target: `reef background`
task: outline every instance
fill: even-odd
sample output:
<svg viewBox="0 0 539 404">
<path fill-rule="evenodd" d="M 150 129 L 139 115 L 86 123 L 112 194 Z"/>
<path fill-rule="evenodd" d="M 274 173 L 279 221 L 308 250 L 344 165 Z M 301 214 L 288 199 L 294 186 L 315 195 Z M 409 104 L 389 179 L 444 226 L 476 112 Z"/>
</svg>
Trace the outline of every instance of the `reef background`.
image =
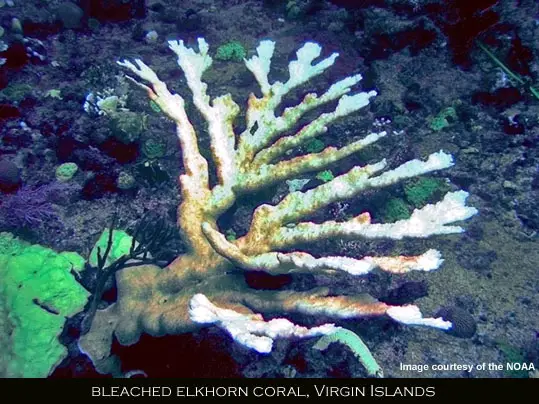
<svg viewBox="0 0 539 404">
<path fill-rule="evenodd" d="M 424 364 L 533 362 L 539 368 L 539 212 L 539 100 L 508 76 L 476 45 L 480 39 L 511 70 L 532 83 L 539 83 L 539 4 L 532 0 L 482 0 L 477 2 L 424 0 L 351 1 L 299 0 L 280 1 L 232 0 L 65 1 L 17 0 L 0 8 L 4 62 L 0 69 L 0 231 L 9 231 L 28 241 L 63 251 L 75 251 L 86 257 L 117 211 L 119 228 L 129 228 L 148 212 L 154 212 L 173 225 L 179 198 L 176 179 L 180 171 L 180 152 L 172 125 L 148 103 L 145 96 L 122 79 L 118 58 L 140 57 L 179 93 L 187 95 L 184 80 L 165 40 L 182 39 L 192 45 L 199 36 L 205 37 L 213 53 L 222 45 L 236 40 L 251 55 L 261 39 L 270 38 L 278 43 L 273 67 L 285 76 L 288 59 L 307 39 L 321 43 L 325 55 L 335 51 L 341 55 L 332 70 L 304 89 L 313 91 L 356 71 L 363 74 L 362 88 L 379 91 L 370 108 L 334 124 L 321 139 L 325 144 L 343 145 L 351 135 L 382 129 L 403 134 L 390 136 L 362 157 L 366 160 L 387 154 L 392 165 L 442 149 L 455 155 L 455 167 L 428 177 L 469 191 L 469 205 L 479 209 L 479 214 L 464 224 L 467 231 L 462 235 L 386 243 L 334 241 L 316 245 L 311 250 L 353 255 L 410 252 L 439 248 L 446 260 L 440 270 L 427 274 L 411 274 L 403 278 L 376 273 L 364 279 L 345 275 L 299 279 L 287 277 L 251 279 L 262 288 L 282 286 L 296 289 L 329 285 L 341 294 L 368 291 L 387 300 L 415 301 L 426 314 L 443 310 L 462 322 L 463 335 L 451 335 L 435 330 L 402 327 L 384 319 L 342 322 L 363 338 L 388 377 L 528 377 L 527 372 L 486 371 L 463 374 L 449 371 L 401 372 L 398 364 Z M 312 350 L 313 341 L 279 341 L 270 355 L 261 356 L 235 344 L 221 331 L 210 327 L 194 334 L 157 338 L 145 337 L 132 347 L 113 346 L 126 371 L 141 369 L 150 377 L 362 377 L 365 372 L 347 348 L 334 345 L 324 353 Z M 406 184 L 328 208 L 321 216 L 344 217 L 360 208 L 372 211 L 374 219 L 394 218 L 413 208 Z M 82 109 L 87 95 L 110 89 L 126 96 L 128 108 L 145 116 L 126 140 L 106 116 L 91 116 Z M 205 78 L 211 96 L 229 93 L 242 107 L 256 84 L 242 61 L 216 60 Z M 51 377 L 96 377 L 92 366 L 76 347 L 77 319 L 68 323 L 63 338 L 71 353 Z M 259 199 L 240 202 L 221 224 L 231 234 L 243 234 Z M 80 168 L 70 182 L 58 183 L 55 172 L 59 164 L 73 161 Z M 260 200 L 279 200 L 287 190 L 286 183 L 261 196 Z M 182 251 L 181 242 L 173 239 L 171 250 Z M 105 298 L 114 300 L 113 284 Z M 309 187 L 321 180 L 313 175 Z M 297 91 L 291 104 L 303 94 Z M 202 119 L 194 114 L 196 127 Z"/>
</svg>

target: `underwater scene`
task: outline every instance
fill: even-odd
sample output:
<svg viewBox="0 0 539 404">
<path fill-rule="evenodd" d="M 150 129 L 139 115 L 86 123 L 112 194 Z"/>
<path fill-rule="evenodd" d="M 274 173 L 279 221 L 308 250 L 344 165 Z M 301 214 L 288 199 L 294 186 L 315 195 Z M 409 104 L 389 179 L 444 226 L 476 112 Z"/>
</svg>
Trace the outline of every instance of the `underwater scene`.
<svg viewBox="0 0 539 404">
<path fill-rule="evenodd" d="M 0 0 L 0 378 L 539 378 L 539 1 L 525 0 Z"/>
</svg>

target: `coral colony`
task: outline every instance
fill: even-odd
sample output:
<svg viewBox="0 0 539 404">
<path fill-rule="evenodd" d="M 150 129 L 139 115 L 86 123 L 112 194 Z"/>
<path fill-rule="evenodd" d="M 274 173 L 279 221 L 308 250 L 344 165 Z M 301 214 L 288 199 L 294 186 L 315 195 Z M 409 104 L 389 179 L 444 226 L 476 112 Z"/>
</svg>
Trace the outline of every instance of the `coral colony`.
<svg viewBox="0 0 539 404">
<path fill-rule="evenodd" d="M 448 329 L 453 325 L 442 318 L 424 318 L 416 305 L 396 306 L 361 296 L 333 296 L 325 289 L 306 291 L 253 290 L 248 286 L 241 271 L 263 271 L 270 274 L 313 273 L 344 271 L 355 276 L 366 275 L 375 268 L 395 274 L 436 269 L 443 263 L 440 252 L 431 249 L 418 256 L 361 257 L 329 256 L 316 257 L 305 252 L 294 250 L 295 246 L 324 239 L 390 238 L 397 239 L 408 237 L 424 238 L 435 235 L 459 233 L 464 229 L 452 223 L 467 219 L 478 212 L 475 208 L 465 206 L 466 191 L 448 192 L 440 202 L 415 210 L 409 218 L 391 223 L 372 223 L 369 212 L 365 212 L 347 221 L 308 222 L 306 218 L 330 204 L 352 198 L 367 190 L 385 187 L 403 180 L 453 166 L 452 156 L 441 151 L 432 154 L 425 160 L 412 160 L 394 168 L 388 168 L 385 160 L 363 166 L 357 166 L 310 190 L 292 192 L 275 205 L 263 204 L 255 209 L 249 231 L 238 239 L 228 240 L 218 227 L 217 220 L 241 197 L 307 173 L 323 170 L 386 136 L 386 132 L 372 133 L 342 148 L 328 147 L 321 151 L 287 159 L 283 158 L 287 152 L 305 144 L 326 131 L 329 124 L 368 105 L 376 91 L 347 94 L 363 78 L 358 74 L 337 81 L 323 94 L 308 93 L 299 104 L 287 108 L 277 117 L 276 112 L 286 94 L 332 66 L 338 53 L 314 63 L 321 53 L 321 46 L 308 41 L 297 52 L 297 58 L 289 63 L 289 79 L 285 82 L 270 82 L 268 77 L 275 43 L 269 40 L 262 41 L 257 48 L 257 54 L 244 62 L 259 84 L 262 97 L 250 94 L 246 114 L 246 129 L 240 134 L 235 134 L 233 122 L 241 110 L 229 93 L 211 100 L 201 76 L 212 64 L 205 39 L 198 38 L 198 52 L 185 46 L 183 41 L 169 41 L 169 47 L 177 56 L 192 95 L 192 101 L 206 122 L 211 144 L 211 166 L 199 149 L 197 131 L 187 115 L 184 100 L 180 95 L 172 93 L 151 68 L 140 60 L 118 62 L 133 75 L 130 79 L 146 91 L 150 99 L 174 122 L 181 147 L 184 172 L 179 178 L 181 201 L 178 210 L 178 227 L 189 250 L 163 269 L 152 265 L 141 265 L 117 272 L 118 300 L 106 309 L 97 312 L 89 332 L 80 340 L 80 348 L 95 360 L 107 358 L 113 333 L 122 344 L 134 344 L 144 332 L 155 336 L 187 332 L 203 325 L 213 324 L 226 330 L 238 343 L 262 353 L 270 352 L 275 338 L 309 337 L 332 334 L 340 329 L 332 323 L 309 328 L 295 324 L 283 317 L 265 321 L 261 313 L 301 314 L 346 319 L 386 315 L 400 323 Z M 321 114 L 293 134 L 289 134 L 307 112 L 333 101 L 337 102 L 335 110 Z M 209 167 L 216 167 L 216 185 L 210 186 Z"/>
</svg>

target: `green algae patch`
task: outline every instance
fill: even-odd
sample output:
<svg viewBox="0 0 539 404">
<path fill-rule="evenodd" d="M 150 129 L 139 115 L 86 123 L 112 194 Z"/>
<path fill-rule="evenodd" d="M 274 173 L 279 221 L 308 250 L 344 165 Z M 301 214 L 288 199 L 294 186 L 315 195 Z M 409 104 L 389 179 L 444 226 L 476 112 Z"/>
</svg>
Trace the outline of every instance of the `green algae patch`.
<svg viewBox="0 0 539 404">
<path fill-rule="evenodd" d="M 123 230 L 114 230 L 112 233 L 112 242 L 110 251 L 106 258 L 105 267 L 108 266 L 116 261 L 124 255 L 128 255 L 132 245 L 133 238 Z M 110 233 L 110 229 L 106 228 L 101 235 L 91 252 L 88 262 L 93 267 L 98 267 L 98 249 L 100 250 L 100 254 L 103 256 L 107 248 Z"/>
</svg>

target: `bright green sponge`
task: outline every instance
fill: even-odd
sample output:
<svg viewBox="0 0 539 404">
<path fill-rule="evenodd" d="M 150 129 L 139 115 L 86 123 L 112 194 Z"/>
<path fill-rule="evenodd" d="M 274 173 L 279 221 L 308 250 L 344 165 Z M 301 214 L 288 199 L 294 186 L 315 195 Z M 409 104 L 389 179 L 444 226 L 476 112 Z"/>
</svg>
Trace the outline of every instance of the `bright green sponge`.
<svg viewBox="0 0 539 404">
<path fill-rule="evenodd" d="M 47 377 L 51 372 L 67 355 L 67 349 L 59 342 L 58 337 L 62 331 L 67 318 L 81 311 L 86 304 L 89 294 L 75 279 L 71 272 L 82 270 L 85 260 L 79 254 L 71 252 L 58 253 L 53 250 L 40 245 L 32 245 L 15 237 L 9 233 L 0 233 L 0 377 L 15 377 L 38 378 Z"/>
</svg>

